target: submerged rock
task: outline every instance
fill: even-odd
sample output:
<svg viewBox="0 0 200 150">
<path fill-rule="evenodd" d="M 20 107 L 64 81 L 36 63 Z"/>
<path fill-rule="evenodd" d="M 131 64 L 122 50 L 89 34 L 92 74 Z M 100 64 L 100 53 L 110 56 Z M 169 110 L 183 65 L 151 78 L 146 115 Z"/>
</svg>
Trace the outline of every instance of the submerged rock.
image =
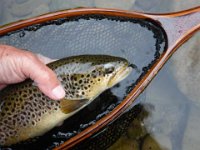
<svg viewBox="0 0 200 150">
<path fill-rule="evenodd" d="M 142 146 L 142 150 L 162 150 L 161 146 L 159 144 L 152 136 L 148 135 L 147 135 L 144 140 Z"/>
<path fill-rule="evenodd" d="M 11 1 L 1 0 L 5 2 L 0 2 L 0 5 L 3 5 L 3 8 L 4 12 L 2 16 L 3 20 L 2 20 L 1 24 L 6 24 L 10 22 L 13 22 L 24 19 L 39 15 L 46 13 L 47 13 L 50 11 L 48 5 L 50 1 L 50 0 L 41 1 L 39 0 L 33 0 L 35 1 L 29 0 L 9 0 Z"/>
<path fill-rule="evenodd" d="M 128 139 L 126 136 L 122 136 L 118 141 L 117 139 L 117 142 L 109 148 L 106 150 L 139 150 L 139 143 L 135 140 Z"/>
<path fill-rule="evenodd" d="M 85 1 L 81 0 L 58 0 L 54 1 L 55 0 L 51 1 L 50 5 L 49 6 L 52 11 L 54 11 L 68 9 L 79 7 L 93 7 L 94 5 L 94 4 L 93 0 L 83 0 Z"/>
<path fill-rule="evenodd" d="M 134 6 L 135 0 L 95 0 L 95 3 L 96 7 L 111 8 L 115 8 L 124 9 L 128 10 L 128 9 L 132 8 L 133 4 Z"/>
<path fill-rule="evenodd" d="M 199 45 L 200 41 L 200 33 L 197 33 L 194 37 L 189 40 L 188 42 L 178 49 L 178 51 L 173 55 L 172 60 L 172 71 L 175 79 L 180 90 L 188 99 L 193 101 L 195 104 L 196 105 L 200 106 L 200 81 L 200 49 Z"/>
<path fill-rule="evenodd" d="M 200 121 L 199 117 L 200 111 L 200 107 L 192 106 L 194 107 L 191 107 L 190 115 L 188 119 L 187 125 L 184 132 L 182 144 L 182 150 L 195 150 L 199 149 L 199 142 L 200 142 L 199 138 L 200 132 Z"/>
</svg>

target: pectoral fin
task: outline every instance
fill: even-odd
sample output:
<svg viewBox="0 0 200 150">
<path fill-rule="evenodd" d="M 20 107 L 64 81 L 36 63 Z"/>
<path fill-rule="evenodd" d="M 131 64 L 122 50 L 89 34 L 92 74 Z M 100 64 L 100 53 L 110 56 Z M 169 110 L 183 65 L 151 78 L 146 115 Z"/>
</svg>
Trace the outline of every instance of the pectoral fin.
<svg viewBox="0 0 200 150">
<path fill-rule="evenodd" d="M 62 112 L 68 114 L 66 113 L 70 113 L 77 110 L 83 106 L 84 105 L 88 103 L 89 101 L 88 99 L 74 100 L 63 99 L 63 101 L 62 99 L 60 103 L 61 109 Z"/>
</svg>

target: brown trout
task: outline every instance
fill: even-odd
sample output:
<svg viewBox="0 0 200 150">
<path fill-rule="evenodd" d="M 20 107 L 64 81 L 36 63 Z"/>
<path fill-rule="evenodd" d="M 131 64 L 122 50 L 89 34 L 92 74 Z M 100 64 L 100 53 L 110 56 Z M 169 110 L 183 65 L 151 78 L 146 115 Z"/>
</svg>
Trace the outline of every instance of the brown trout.
<svg viewBox="0 0 200 150">
<path fill-rule="evenodd" d="M 54 127 L 62 123 L 66 119 L 74 114 L 94 100 L 97 96 L 107 89 L 113 86 L 118 83 L 129 75 L 132 69 L 129 65 L 128 61 L 122 58 L 104 55 L 81 55 L 79 56 L 74 56 L 58 60 L 47 65 L 56 73 L 56 74 L 61 83 L 65 90 L 66 94 L 65 98 L 59 101 L 52 100 L 43 94 L 38 88 L 31 80 L 27 80 L 21 83 L 10 86 L 7 87 L 0 92 L 0 145 L 4 146 L 8 146 L 34 137 L 39 136 L 45 133 Z"/>
</svg>

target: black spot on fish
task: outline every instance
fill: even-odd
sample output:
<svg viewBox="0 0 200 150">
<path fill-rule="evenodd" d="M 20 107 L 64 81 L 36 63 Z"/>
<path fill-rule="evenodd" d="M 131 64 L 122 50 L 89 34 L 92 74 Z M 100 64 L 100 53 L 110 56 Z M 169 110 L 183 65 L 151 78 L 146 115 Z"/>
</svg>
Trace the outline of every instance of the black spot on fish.
<svg viewBox="0 0 200 150">
<path fill-rule="evenodd" d="M 14 126 L 16 124 L 16 120 L 14 118 L 12 122 L 13 124 Z"/>
<path fill-rule="evenodd" d="M 33 103 L 34 107 L 37 107 L 37 103 Z"/>
<path fill-rule="evenodd" d="M 84 81 L 81 80 L 79 80 L 79 84 L 80 84 Z"/>
<path fill-rule="evenodd" d="M 7 107 L 5 107 L 5 111 L 8 111 L 10 109 Z"/>
<path fill-rule="evenodd" d="M 32 94 L 32 90 L 29 89 L 29 94 Z"/>
<path fill-rule="evenodd" d="M 7 105 L 10 106 L 11 104 L 11 102 L 8 102 Z"/>
<path fill-rule="evenodd" d="M 5 120 L 3 121 L 5 125 L 6 124 L 8 123 L 8 120 Z"/>
<path fill-rule="evenodd" d="M 36 124 L 36 123 L 37 122 L 33 121 L 31 122 L 34 127 Z"/>
</svg>

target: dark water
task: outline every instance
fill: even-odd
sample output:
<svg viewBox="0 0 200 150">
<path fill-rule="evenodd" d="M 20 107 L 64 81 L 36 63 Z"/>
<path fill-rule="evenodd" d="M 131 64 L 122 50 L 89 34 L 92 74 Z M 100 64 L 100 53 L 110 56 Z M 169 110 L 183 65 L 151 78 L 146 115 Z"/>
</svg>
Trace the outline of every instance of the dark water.
<svg viewBox="0 0 200 150">
<path fill-rule="evenodd" d="M 0 44 L 8 44 L 20 48 L 29 50 L 35 53 L 39 53 L 51 58 L 59 59 L 68 56 L 84 54 L 104 54 L 124 57 L 137 67 L 129 77 L 111 89 L 104 92 L 92 103 L 87 107 L 75 115 L 65 121 L 63 125 L 55 128 L 43 136 L 27 142 L 10 147 L 13 149 L 51 149 L 54 147 L 59 145 L 68 139 L 74 136 L 86 128 L 91 125 L 114 109 L 132 89 L 135 85 L 148 70 L 151 66 L 164 51 L 167 45 L 165 35 L 161 29 L 152 22 L 148 20 L 114 17 L 115 16 L 92 15 L 88 16 L 82 16 L 70 18 L 64 18 L 30 26 L 7 34 L 0 37 Z"/>
</svg>

